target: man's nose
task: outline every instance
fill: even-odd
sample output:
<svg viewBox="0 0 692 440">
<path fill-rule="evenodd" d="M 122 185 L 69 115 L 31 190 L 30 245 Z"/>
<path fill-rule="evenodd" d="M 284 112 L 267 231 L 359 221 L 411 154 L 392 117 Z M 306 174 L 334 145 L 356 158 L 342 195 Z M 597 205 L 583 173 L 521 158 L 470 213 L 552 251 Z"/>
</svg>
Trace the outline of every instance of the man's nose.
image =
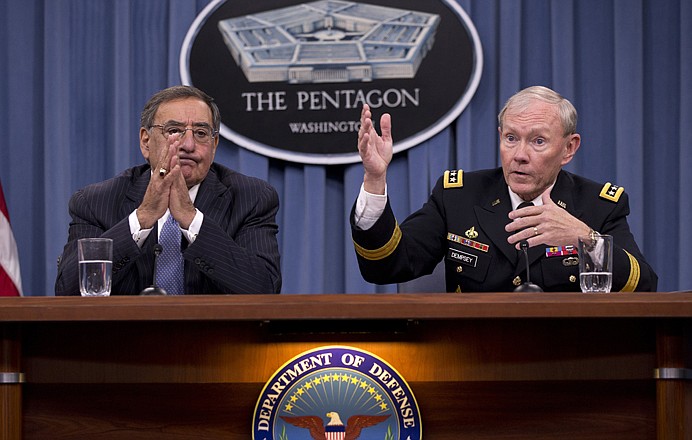
<svg viewBox="0 0 692 440">
<path fill-rule="evenodd" d="M 193 129 L 189 128 L 185 128 L 183 133 L 181 134 L 180 141 L 181 148 L 188 150 L 189 149 L 193 149 L 195 145 L 195 140 L 194 138 Z"/>
<path fill-rule="evenodd" d="M 518 143 L 515 149 L 514 159 L 523 162 L 528 161 L 529 157 L 529 151 L 530 147 L 526 141 L 522 141 Z"/>
</svg>

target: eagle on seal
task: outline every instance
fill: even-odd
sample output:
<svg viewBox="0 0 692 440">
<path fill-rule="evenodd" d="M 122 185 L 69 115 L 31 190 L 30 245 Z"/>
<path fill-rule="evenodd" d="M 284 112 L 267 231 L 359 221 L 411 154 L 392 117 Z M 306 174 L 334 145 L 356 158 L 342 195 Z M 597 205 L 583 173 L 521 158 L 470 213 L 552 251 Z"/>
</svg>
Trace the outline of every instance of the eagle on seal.
<svg viewBox="0 0 692 440">
<path fill-rule="evenodd" d="M 355 415 L 348 418 L 346 426 L 343 424 L 337 412 L 330 412 L 325 415 L 331 419 L 324 427 L 322 418 L 315 416 L 302 416 L 292 417 L 280 416 L 285 422 L 298 427 L 308 429 L 313 440 L 355 440 L 360 436 L 362 429 L 379 424 L 389 418 L 389 415 L 381 416 Z"/>
</svg>

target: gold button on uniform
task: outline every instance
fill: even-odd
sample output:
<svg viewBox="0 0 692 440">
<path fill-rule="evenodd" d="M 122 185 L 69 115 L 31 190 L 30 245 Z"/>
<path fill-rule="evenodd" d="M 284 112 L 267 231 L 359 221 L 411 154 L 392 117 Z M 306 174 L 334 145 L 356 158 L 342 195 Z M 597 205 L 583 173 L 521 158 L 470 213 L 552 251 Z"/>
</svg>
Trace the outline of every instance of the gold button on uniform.
<svg viewBox="0 0 692 440">
<path fill-rule="evenodd" d="M 520 277 L 518 276 L 516 276 L 513 280 L 513 284 L 514 286 L 518 286 L 522 284 L 522 281 Z"/>
<path fill-rule="evenodd" d="M 573 283 L 577 281 L 577 279 L 575 275 L 570 275 L 569 280 L 569 281 Z"/>
<path fill-rule="evenodd" d="M 463 267 L 461 266 L 457 266 L 456 271 L 458 272 L 456 273 L 461 273 L 463 271 Z"/>
</svg>

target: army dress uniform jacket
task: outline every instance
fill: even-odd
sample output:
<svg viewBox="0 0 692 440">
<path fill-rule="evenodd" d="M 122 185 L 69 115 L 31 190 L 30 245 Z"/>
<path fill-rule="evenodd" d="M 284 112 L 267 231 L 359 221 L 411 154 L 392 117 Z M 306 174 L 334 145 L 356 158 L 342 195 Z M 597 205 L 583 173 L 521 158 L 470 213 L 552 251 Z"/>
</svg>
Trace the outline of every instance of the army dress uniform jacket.
<svg viewBox="0 0 692 440">
<path fill-rule="evenodd" d="M 471 172 L 448 171 L 438 181 L 425 205 L 398 225 L 388 200 L 384 213 L 370 229 L 363 230 L 355 226 L 353 210 L 351 214 L 352 235 L 361 273 L 366 281 L 379 284 L 400 283 L 431 273 L 439 261 L 445 259 L 446 289 L 451 292 L 512 291 L 525 280 L 526 264 L 522 254 L 506 241 L 510 234 L 504 228 L 510 221 L 508 215 L 512 208 L 508 190 L 501 168 Z M 598 232 L 614 236 L 612 291 L 656 291 L 657 276 L 641 254 L 627 222 L 629 211 L 628 197 L 622 188 L 608 183 L 603 185 L 562 170 L 551 192 L 551 198 L 557 204 Z M 528 248 L 531 281 L 547 291 L 580 291 L 578 261 L 575 247 L 541 245 Z"/>
</svg>

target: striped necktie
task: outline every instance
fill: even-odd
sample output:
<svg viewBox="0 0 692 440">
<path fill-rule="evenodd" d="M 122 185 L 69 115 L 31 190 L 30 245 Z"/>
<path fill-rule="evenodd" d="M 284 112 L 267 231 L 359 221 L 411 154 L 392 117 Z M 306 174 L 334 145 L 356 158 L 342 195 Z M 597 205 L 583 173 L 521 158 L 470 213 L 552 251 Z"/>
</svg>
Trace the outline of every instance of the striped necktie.
<svg viewBox="0 0 692 440">
<path fill-rule="evenodd" d="M 162 247 L 162 251 L 158 259 L 157 276 L 157 286 L 161 287 L 170 295 L 180 295 L 184 294 L 184 261 L 181 250 L 181 243 L 182 233 L 177 223 L 171 214 L 169 216 L 161 230 L 159 238 L 159 243 Z"/>
</svg>

